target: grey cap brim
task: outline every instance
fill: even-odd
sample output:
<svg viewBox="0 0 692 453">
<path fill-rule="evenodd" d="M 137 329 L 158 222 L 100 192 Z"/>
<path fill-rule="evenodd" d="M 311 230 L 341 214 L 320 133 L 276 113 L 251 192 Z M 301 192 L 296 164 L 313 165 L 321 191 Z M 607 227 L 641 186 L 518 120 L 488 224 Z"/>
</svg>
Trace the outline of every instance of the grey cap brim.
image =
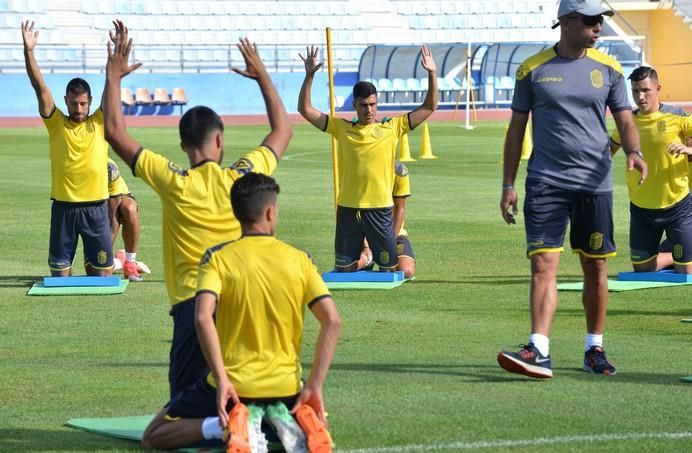
<svg viewBox="0 0 692 453">
<path fill-rule="evenodd" d="M 612 10 L 606 8 L 600 7 L 586 7 L 579 10 L 572 11 L 565 15 L 571 14 L 575 12 L 581 14 L 585 16 L 592 16 L 603 15 L 611 17 L 616 13 Z M 551 26 L 551 29 L 554 29 L 558 27 L 560 23 L 559 20 Z"/>
</svg>

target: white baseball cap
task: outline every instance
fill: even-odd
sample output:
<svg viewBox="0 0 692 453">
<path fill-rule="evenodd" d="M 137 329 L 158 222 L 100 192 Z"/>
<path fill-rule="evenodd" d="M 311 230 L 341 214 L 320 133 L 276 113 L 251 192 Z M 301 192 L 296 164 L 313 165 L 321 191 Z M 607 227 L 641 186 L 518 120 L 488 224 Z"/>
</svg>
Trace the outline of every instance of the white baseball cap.
<svg viewBox="0 0 692 453">
<path fill-rule="evenodd" d="M 603 15 L 611 16 L 615 15 L 613 10 L 603 7 L 601 0 L 561 0 L 559 4 L 557 16 L 559 18 L 575 12 L 587 16 L 592 16 Z M 552 28 L 556 28 L 560 22 L 553 24 Z"/>
</svg>

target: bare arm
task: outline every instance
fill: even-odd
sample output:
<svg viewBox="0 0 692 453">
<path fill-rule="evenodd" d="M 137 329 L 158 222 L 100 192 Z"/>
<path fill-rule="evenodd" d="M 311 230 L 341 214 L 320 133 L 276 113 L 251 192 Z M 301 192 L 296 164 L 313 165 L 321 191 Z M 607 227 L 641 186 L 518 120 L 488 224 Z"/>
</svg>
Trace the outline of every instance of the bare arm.
<svg viewBox="0 0 692 453">
<path fill-rule="evenodd" d="M 631 171 L 636 168 L 641 174 L 639 184 L 642 184 L 648 174 L 648 167 L 641 154 L 640 148 L 639 135 L 635 125 L 632 113 L 629 109 L 618 112 L 613 112 L 613 116 L 621 138 L 622 146 L 627 158 L 627 170 Z"/>
<path fill-rule="evenodd" d="M 220 343 L 213 316 L 216 306 L 216 294 L 201 292 L 196 295 L 195 310 L 195 326 L 200 346 L 207 363 L 217 385 L 217 409 L 220 420 L 221 427 L 227 426 L 228 420 L 228 415 L 225 409 L 229 399 L 236 403 L 240 402 L 238 396 L 226 373 L 222 356 Z"/>
<path fill-rule="evenodd" d="M 26 21 L 21 24 L 24 51 L 25 65 L 30 82 L 37 96 L 40 116 L 47 117 L 54 111 L 55 103 L 51 93 L 44 81 L 39 67 L 36 61 L 34 53 L 34 49 L 37 43 L 39 32 L 34 29 L 34 21 Z"/>
<path fill-rule="evenodd" d="M 528 122 L 529 114 L 513 111 L 506 137 L 504 147 L 502 192 L 500 206 L 502 216 L 506 223 L 511 224 L 516 223 L 515 216 L 518 211 L 518 197 L 514 185 L 521 156 L 522 146 L 526 130 L 526 126 Z"/>
<path fill-rule="evenodd" d="M 406 201 L 406 197 L 393 197 L 394 205 L 393 211 L 394 229 L 394 235 L 397 236 L 401 230 L 404 223 L 405 217 Z"/>
<path fill-rule="evenodd" d="M 437 109 L 439 96 L 438 89 L 436 71 L 436 64 L 433 58 L 430 49 L 423 45 L 421 49 L 422 59 L 421 64 L 428 73 L 428 89 L 423 103 L 409 114 L 410 129 L 414 129 L 421 124 Z"/>
<path fill-rule="evenodd" d="M 132 46 L 132 40 L 128 38 L 128 30 L 121 21 L 117 20 L 114 23 L 116 29 L 115 34 L 111 33 L 111 40 L 108 44 L 108 60 L 106 70 L 106 81 L 103 96 L 102 106 L 104 114 L 105 137 L 113 149 L 129 167 L 133 168 L 134 158 L 140 147 L 139 143 L 128 134 L 124 116 L 121 107 L 121 79 L 139 67 L 141 62 L 130 66 L 128 62 Z"/>
<path fill-rule="evenodd" d="M 306 383 L 291 412 L 295 412 L 297 408 L 304 404 L 310 405 L 322 421 L 326 423 L 322 391 L 325 380 L 334 355 L 341 329 L 341 321 L 332 297 L 326 297 L 312 305 L 312 312 L 320 324 L 320 330 L 315 350 L 310 374 Z"/>
<path fill-rule="evenodd" d="M 287 147 L 292 136 L 292 129 L 285 108 L 271 79 L 258 53 L 256 44 L 252 43 L 246 38 L 240 40 L 237 46 L 244 58 L 246 65 L 245 71 L 233 67 L 234 72 L 257 81 L 261 91 L 265 104 L 270 125 L 271 131 L 262 141 L 262 145 L 271 148 L 279 159 L 282 157 Z"/>
<path fill-rule="evenodd" d="M 311 88 L 315 73 L 322 67 L 322 63 L 317 63 L 318 48 L 314 46 L 310 46 L 306 51 L 306 58 L 299 54 L 304 63 L 306 72 L 305 78 L 300 90 L 297 109 L 301 115 L 311 124 L 319 129 L 325 131 L 328 119 L 327 115 L 312 106 L 311 99 Z"/>
</svg>

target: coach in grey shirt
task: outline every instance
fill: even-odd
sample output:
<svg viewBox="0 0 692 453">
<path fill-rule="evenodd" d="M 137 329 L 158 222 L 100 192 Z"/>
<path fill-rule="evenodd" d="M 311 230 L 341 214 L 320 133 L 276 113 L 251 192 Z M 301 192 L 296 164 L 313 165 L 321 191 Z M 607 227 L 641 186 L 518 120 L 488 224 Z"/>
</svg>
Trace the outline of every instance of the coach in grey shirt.
<svg viewBox="0 0 692 453">
<path fill-rule="evenodd" d="M 629 170 L 636 169 L 646 178 L 646 164 L 641 157 L 638 134 L 634 124 L 621 67 L 614 59 L 594 49 L 605 15 L 612 16 L 614 11 L 601 7 L 601 0 L 562 0 L 558 8 L 558 22 L 561 32 L 560 41 L 553 47 L 526 59 L 517 71 L 511 118 L 504 149 L 504 175 L 500 207 L 504 220 L 509 224 L 515 223 L 518 199 L 514 186 L 526 125 L 531 112 L 534 148 L 528 166 L 524 215 L 527 240 L 527 255 L 531 261 L 531 332 L 528 344 L 518 352 L 499 352 L 497 360 L 505 370 L 537 378 L 549 378 L 553 376 L 549 348 L 549 338 L 552 321 L 557 305 L 557 270 L 568 223 L 570 227 L 570 243 L 573 251 L 579 254 L 584 277 L 582 300 L 586 316 L 586 338 L 583 368 L 592 373 L 613 375 L 616 369 L 607 360 L 603 346 L 608 291 L 606 258 L 616 254 L 613 237 L 611 160 L 606 122 L 606 107 L 610 109 L 622 138 Z"/>
</svg>

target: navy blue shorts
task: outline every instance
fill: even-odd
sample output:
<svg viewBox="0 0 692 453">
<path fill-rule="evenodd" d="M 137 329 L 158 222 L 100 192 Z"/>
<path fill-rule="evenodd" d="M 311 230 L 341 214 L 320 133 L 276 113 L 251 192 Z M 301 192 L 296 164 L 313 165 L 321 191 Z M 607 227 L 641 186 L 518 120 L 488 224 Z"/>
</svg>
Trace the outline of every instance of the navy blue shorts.
<svg viewBox="0 0 692 453">
<path fill-rule="evenodd" d="M 397 250 L 397 256 L 405 256 L 409 257 L 415 261 L 415 255 L 413 251 L 412 246 L 407 236 L 403 236 L 399 235 L 401 236 L 397 236 L 396 242 Z"/>
<path fill-rule="evenodd" d="M 672 252 L 675 264 L 688 264 L 692 262 L 692 201 L 689 195 L 673 206 L 663 209 L 645 209 L 630 203 L 630 237 L 631 261 L 635 264 L 642 264 L 656 257 L 661 249 L 661 241 L 664 231 L 669 241 L 668 251 Z"/>
<path fill-rule="evenodd" d="M 207 382 L 206 376 L 186 388 L 171 399 L 166 405 L 166 415 L 171 418 L 200 418 L 213 417 L 218 415 L 216 403 L 217 390 Z M 298 394 L 286 397 L 268 398 L 239 398 L 243 404 L 256 404 L 260 405 L 271 404 L 278 402 L 283 402 L 290 410 L 295 404 Z M 229 410 L 234 406 L 230 399 L 226 409 Z"/>
<path fill-rule="evenodd" d="M 348 268 L 358 261 L 363 247 L 363 240 L 367 239 L 373 254 L 373 260 L 381 268 L 388 268 L 393 269 L 397 266 L 396 240 L 393 230 L 393 208 L 371 209 L 358 209 L 338 206 L 335 239 L 335 268 Z"/>
<path fill-rule="evenodd" d="M 206 361 L 200 347 L 195 326 L 195 298 L 174 304 L 169 314 L 173 317 L 173 336 L 170 354 L 169 377 L 170 396 L 172 398 L 182 391 L 207 375 L 209 371 Z"/>
<path fill-rule="evenodd" d="M 54 200 L 51 209 L 51 221 L 48 264 L 51 270 L 58 271 L 63 271 L 72 267 L 76 252 L 78 239 L 81 235 L 83 241 L 85 266 L 89 265 L 95 269 L 109 269 L 113 267 L 113 261 L 112 242 L 107 201 L 103 201 L 91 203 L 75 203 L 63 202 Z"/>
<path fill-rule="evenodd" d="M 524 208 L 524 216 L 527 239 L 527 256 L 542 252 L 558 252 L 563 250 L 563 245 L 568 223 L 570 224 L 570 243 L 573 251 L 592 258 L 603 258 L 615 256 L 616 250 L 613 235 L 612 204 L 612 193 L 596 194 L 564 190 L 547 184 L 527 181 Z"/>
</svg>

